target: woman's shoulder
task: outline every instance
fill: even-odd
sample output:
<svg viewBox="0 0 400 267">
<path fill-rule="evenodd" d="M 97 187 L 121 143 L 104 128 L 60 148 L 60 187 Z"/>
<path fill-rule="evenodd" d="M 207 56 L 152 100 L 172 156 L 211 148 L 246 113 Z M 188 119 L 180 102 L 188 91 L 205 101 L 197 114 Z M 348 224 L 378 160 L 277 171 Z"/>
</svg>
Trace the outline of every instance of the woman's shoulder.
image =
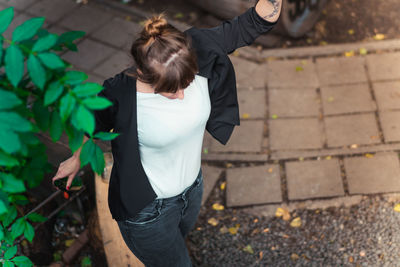
<svg viewBox="0 0 400 267">
<path fill-rule="evenodd" d="M 108 93 L 114 96 L 115 97 L 126 96 L 126 91 L 129 91 L 134 90 L 135 92 L 135 84 L 136 79 L 130 74 L 133 67 L 129 67 L 112 76 L 104 80 L 103 85 L 104 89 L 108 91 Z"/>
</svg>

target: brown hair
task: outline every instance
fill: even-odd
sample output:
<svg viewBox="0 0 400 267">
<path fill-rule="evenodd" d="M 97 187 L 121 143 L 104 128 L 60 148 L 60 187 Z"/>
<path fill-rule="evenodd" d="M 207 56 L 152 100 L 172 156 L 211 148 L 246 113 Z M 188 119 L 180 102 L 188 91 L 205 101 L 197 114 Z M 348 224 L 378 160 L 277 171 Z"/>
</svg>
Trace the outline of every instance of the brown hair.
<svg viewBox="0 0 400 267">
<path fill-rule="evenodd" d="M 179 89 L 186 88 L 193 80 L 195 75 L 198 71 L 197 60 L 196 55 L 191 45 L 191 40 L 182 32 L 178 30 L 167 22 L 163 14 L 151 17 L 146 21 L 143 29 L 140 34 L 139 38 L 135 40 L 131 47 L 131 54 L 135 62 L 131 72 L 126 74 L 133 76 L 143 82 L 152 85 L 156 93 L 163 92 L 170 92 L 174 93 Z M 139 69 L 140 73 L 136 70 Z"/>
</svg>

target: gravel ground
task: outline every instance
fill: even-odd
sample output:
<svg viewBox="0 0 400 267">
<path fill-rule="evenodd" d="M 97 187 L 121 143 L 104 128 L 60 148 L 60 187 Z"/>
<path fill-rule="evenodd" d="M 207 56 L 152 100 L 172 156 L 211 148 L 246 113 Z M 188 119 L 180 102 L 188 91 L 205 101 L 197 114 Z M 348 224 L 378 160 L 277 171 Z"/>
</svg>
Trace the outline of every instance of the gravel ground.
<svg viewBox="0 0 400 267">
<path fill-rule="evenodd" d="M 250 215 L 240 208 L 234 209 L 226 208 L 218 212 L 211 207 L 213 203 L 224 203 L 225 195 L 224 190 L 220 190 L 220 184 L 225 180 L 221 177 L 208 200 L 202 208 L 198 221 L 194 230 L 189 234 L 188 245 L 195 266 L 331 266 L 400 266 L 400 213 L 393 210 L 394 205 L 399 202 L 400 197 L 396 195 L 386 196 L 381 195 L 365 196 L 359 204 L 349 207 L 339 207 L 320 210 L 296 210 L 291 213 L 291 219 L 286 221 L 279 217 L 266 217 Z M 290 222 L 296 217 L 300 217 L 302 223 L 301 227 L 291 227 Z M 207 222 L 211 218 L 218 219 L 218 225 L 213 226 Z M 227 228 L 238 226 L 237 234 L 230 233 Z"/>
</svg>

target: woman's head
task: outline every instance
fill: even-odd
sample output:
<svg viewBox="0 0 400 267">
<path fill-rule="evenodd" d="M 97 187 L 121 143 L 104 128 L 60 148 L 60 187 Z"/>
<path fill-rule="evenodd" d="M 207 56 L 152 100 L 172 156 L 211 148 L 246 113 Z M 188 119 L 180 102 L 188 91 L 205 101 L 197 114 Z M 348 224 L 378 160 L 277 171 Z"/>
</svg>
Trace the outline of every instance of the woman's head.
<svg viewBox="0 0 400 267">
<path fill-rule="evenodd" d="M 143 29 L 140 34 L 139 38 L 134 41 L 131 48 L 131 53 L 136 65 L 132 75 L 142 82 L 149 84 L 153 87 L 156 93 L 164 92 L 173 93 L 180 89 L 186 88 L 193 80 L 195 75 L 198 71 L 196 55 L 191 46 L 191 42 L 186 35 L 168 23 L 162 14 L 147 20 Z"/>
</svg>

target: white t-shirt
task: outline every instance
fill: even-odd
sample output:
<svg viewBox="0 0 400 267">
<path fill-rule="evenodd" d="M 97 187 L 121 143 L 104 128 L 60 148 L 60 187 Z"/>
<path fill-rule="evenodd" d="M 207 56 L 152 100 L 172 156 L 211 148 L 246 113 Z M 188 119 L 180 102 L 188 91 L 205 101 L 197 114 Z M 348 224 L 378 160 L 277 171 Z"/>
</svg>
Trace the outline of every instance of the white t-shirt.
<svg viewBox="0 0 400 267">
<path fill-rule="evenodd" d="M 197 177 L 201 164 L 201 152 L 203 137 L 207 120 L 209 118 L 211 107 L 208 89 L 208 79 L 197 75 L 193 81 L 184 91 L 184 97 L 182 100 L 178 99 L 170 99 L 158 94 L 137 92 L 137 117 L 138 127 L 139 149 L 142 164 L 150 183 L 158 198 L 166 198 L 178 195 L 183 192 L 185 188 L 191 185 Z"/>
</svg>

